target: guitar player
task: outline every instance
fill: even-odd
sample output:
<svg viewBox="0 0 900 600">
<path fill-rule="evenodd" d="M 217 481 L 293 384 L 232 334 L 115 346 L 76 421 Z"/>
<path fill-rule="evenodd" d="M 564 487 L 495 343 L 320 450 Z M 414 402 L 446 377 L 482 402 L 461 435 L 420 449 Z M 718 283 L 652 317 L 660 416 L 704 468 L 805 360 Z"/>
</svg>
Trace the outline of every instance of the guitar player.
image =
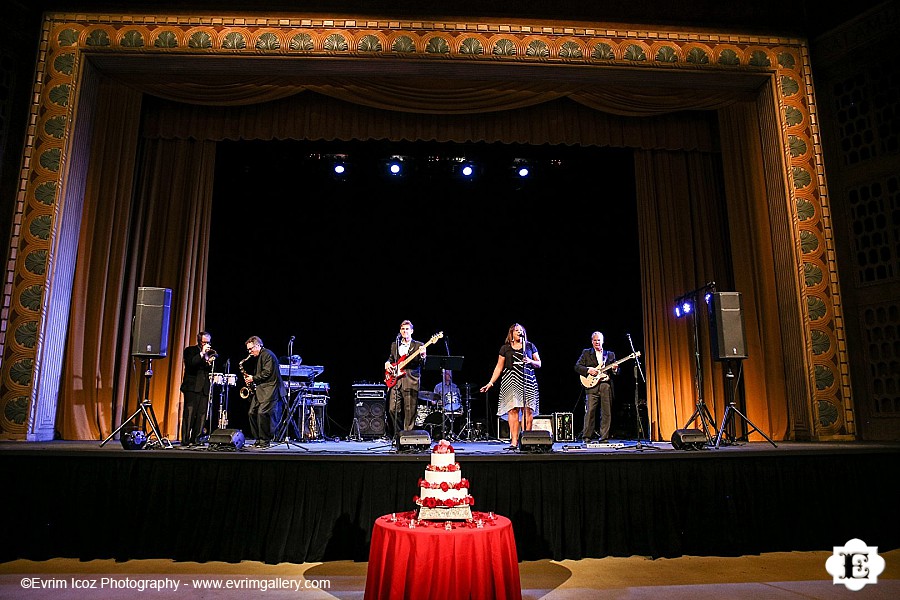
<svg viewBox="0 0 900 600">
<path fill-rule="evenodd" d="M 613 395 L 613 388 L 610 374 L 618 373 L 618 365 L 601 373 L 601 368 L 616 361 L 614 352 L 603 350 L 604 336 L 600 331 L 594 331 L 591 336 L 591 348 L 584 349 L 575 365 L 575 370 L 581 377 L 595 377 L 599 375 L 597 383 L 585 389 L 585 407 L 586 411 L 582 438 L 585 443 L 594 438 L 596 417 L 598 406 L 600 410 L 600 442 L 608 441 L 611 421 L 611 403 Z"/>
<path fill-rule="evenodd" d="M 401 324 L 397 338 L 391 345 L 389 358 L 385 363 L 385 372 L 388 377 L 392 376 L 397 378 L 396 384 L 391 387 L 389 397 L 389 408 L 394 428 L 394 435 L 398 434 L 397 427 L 399 421 L 397 412 L 402 404 L 403 418 L 403 430 L 412 429 L 415 421 L 417 400 L 420 387 L 420 370 L 426 359 L 426 345 L 412 338 L 413 328 L 411 321 L 405 319 Z M 418 354 L 415 358 L 408 362 L 398 373 L 396 366 L 412 354 Z"/>
</svg>

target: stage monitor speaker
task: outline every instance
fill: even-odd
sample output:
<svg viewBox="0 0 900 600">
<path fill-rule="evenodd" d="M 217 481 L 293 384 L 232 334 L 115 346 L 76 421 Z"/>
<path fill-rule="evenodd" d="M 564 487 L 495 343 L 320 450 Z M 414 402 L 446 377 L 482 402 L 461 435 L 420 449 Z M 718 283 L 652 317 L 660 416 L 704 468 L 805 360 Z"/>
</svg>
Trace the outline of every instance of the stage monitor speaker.
<svg viewBox="0 0 900 600">
<path fill-rule="evenodd" d="M 711 353 L 714 360 L 747 359 L 742 304 L 742 297 L 740 292 L 716 292 L 711 295 L 709 304 Z"/>
<path fill-rule="evenodd" d="M 360 437 L 370 439 L 381 437 L 385 435 L 385 399 L 357 399 L 354 411 L 354 418 L 358 426 Z"/>
<path fill-rule="evenodd" d="M 208 440 L 208 445 L 210 449 L 217 450 L 240 450 L 245 444 L 245 437 L 241 430 L 237 429 L 216 429 L 210 436 Z"/>
<path fill-rule="evenodd" d="M 674 449 L 679 450 L 700 450 L 704 448 L 708 441 L 705 434 L 700 429 L 679 429 L 674 431 L 671 438 L 671 442 Z"/>
<path fill-rule="evenodd" d="M 169 288 L 138 287 L 137 300 L 132 333 L 132 355 L 141 357 L 154 358 L 161 358 L 167 356 L 171 299 L 172 293 Z"/>
<path fill-rule="evenodd" d="M 551 451 L 553 442 L 551 434 L 548 430 L 534 430 L 520 432 L 520 444 L 522 452 L 541 453 L 546 453 Z"/>
<path fill-rule="evenodd" d="M 427 431 L 418 429 L 400 431 L 399 437 L 399 448 L 401 451 L 406 450 L 425 450 L 430 449 L 432 440 L 430 435 Z"/>
</svg>

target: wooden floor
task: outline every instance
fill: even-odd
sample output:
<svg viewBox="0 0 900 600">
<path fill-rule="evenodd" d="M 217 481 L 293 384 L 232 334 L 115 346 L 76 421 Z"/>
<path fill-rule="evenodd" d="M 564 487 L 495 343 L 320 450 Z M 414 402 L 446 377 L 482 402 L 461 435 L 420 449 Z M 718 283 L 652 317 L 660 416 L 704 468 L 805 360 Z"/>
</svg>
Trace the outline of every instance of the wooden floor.
<svg viewBox="0 0 900 600">
<path fill-rule="evenodd" d="M 891 600 L 900 597 L 900 549 L 879 554 L 885 559 L 886 567 L 876 583 L 867 585 L 859 592 L 850 592 L 842 585 L 835 585 L 824 567 L 832 552 L 789 552 L 737 557 L 686 557 L 652 560 L 642 557 L 592 559 L 553 561 L 525 561 L 520 564 L 520 577 L 524 600 L 583 600 L 587 598 L 602 598 L 640 600 L 721 600 L 725 598 L 756 600 L 830 600 L 834 599 Z M 198 563 L 163 560 L 133 560 L 129 561 L 53 559 L 39 562 L 20 560 L 0 564 L 0 598 L 39 600 L 82 600 L 133 599 L 144 595 L 128 589 L 113 589 L 108 585 L 101 589 L 72 590 L 72 579 L 95 580 L 100 587 L 102 576 L 142 583 L 163 579 L 168 580 L 168 590 L 152 592 L 152 597 L 164 600 L 207 598 L 218 600 L 242 600 L 246 597 L 363 600 L 367 563 L 347 561 L 269 565 L 249 560 L 236 564 L 218 562 Z M 228 579 L 248 585 L 279 580 L 284 585 L 305 586 L 302 592 L 272 589 L 264 593 L 249 594 L 246 589 L 203 590 L 198 585 L 202 579 L 209 585 L 224 585 Z M 23 577 L 44 585 L 61 580 L 66 582 L 67 589 L 23 589 Z"/>
</svg>

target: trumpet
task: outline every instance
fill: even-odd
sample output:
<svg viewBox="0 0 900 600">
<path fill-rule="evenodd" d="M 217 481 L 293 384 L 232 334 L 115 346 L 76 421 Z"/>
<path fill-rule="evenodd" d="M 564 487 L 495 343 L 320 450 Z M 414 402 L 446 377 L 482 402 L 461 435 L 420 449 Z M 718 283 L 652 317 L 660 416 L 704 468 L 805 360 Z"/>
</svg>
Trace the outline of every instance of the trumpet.
<svg viewBox="0 0 900 600">
<path fill-rule="evenodd" d="M 201 348 L 201 352 L 208 363 L 210 363 L 219 356 L 218 355 L 217 351 L 212 348 L 208 343 Z"/>
<path fill-rule="evenodd" d="M 250 395 L 256 391 L 256 386 L 254 382 L 247 383 L 246 381 L 249 376 L 243 366 L 244 362 L 250 359 L 254 355 L 250 354 L 239 362 L 239 369 L 241 372 L 245 382 L 245 386 L 240 389 L 239 394 L 242 399 L 246 399 L 250 397 Z"/>
</svg>

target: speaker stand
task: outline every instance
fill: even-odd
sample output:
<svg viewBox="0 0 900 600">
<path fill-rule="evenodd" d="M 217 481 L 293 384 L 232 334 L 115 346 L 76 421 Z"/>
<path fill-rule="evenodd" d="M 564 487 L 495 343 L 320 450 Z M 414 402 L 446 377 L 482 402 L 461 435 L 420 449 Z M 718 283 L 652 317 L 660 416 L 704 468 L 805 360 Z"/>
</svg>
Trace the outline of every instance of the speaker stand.
<svg viewBox="0 0 900 600">
<path fill-rule="evenodd" d="M 778 445 L 766 434 L 762 431 L 745 415 L 737 408 L 735 402 L 731 401 L 726 408 L 723 420 L 720 428 L 715 439 L 715 448 L 718 449 L 727 425 L 736 413 L 745 423 L 752 428 L 746 433 L 748 435 L 754 431 L 758 432 L 762 436 L 775 447 Z M 729 435 L 729 443 L 735 443 L 734 436 Z"/>
<path fill-rule="evenodd" d="M 715 435 L 716 429 L 715 421 L 702 397 L 696 404 L 695 412 L 687 419 L 683 428 L 688 429 L 698 418 L 702 426 L 702 430 L 707 439 L 709 444 L 712 444 L 715 438 L 710 432 L 711 430 Z"/>
<path fill-rule="evenodd" d="M 724 414 L 722 422 L 715 439 L 715 448 L 718 449 L 724 435 L 727 439 L 726 444 L 734 444 L 737 438 L 731 431 L 736 431 L 736 427 L 725 429 L 730 425 L 735 425 L 731 422 L 735 414 L 739 416 L 745 424 L 752 428 L 744 434 L 744 438 L 754 431 L 756 431 L 775 447 L 778 445 L 765 433 L 760 430 L 736 405 L 735 399 L 742 370 L 742 363 L 740 369 L 738 369 L 738 377 L 735 378 L 730 363 L 726 361 L 726 379 L 735 379 L 731 388 L 731 395 Z"/>
<path fill-rule="evenodd" d="M 143 415 L 145 423 L 149 423 L 151 430 L 156 439 L 148 444 L 148 447 L 159 445 L 170 450 L 173 446 L 169 440 L 161 435 L 161 431 L 150 399 L 145 397 L 149 390 L 149 384 L 153 374 L 152 367 L 152 359 L 144 359 L 145 366 L 138 396 L 144 398 L 140 403 L 136 411 L 117 428 L 105 439 L 100 443 L 101 448 L 117 435 L 123 428 L 134 420 L 139 415 Z"/>
</svg>

